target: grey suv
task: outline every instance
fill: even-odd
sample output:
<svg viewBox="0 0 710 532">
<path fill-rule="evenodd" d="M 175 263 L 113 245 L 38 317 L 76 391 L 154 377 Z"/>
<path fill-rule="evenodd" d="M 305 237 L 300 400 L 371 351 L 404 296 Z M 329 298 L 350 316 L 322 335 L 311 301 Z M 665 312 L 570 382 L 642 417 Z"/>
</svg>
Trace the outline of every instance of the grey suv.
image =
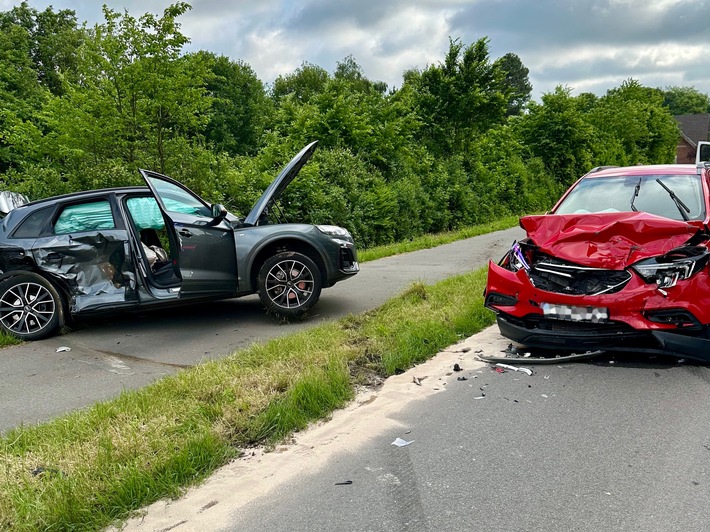
<svg viewBox="0 0 710 532">
<path fill-rule="evenodd" d="M 359 272 L 355 243 L 347 230 L 336 226 L 278 223 L 270 217 L 270 208 L 315 150 L 315 141 L 294 157 L 267 189 L 244 220 L 232 215 L 220 204 L 211 205 L 173 179 L 148 170 L 140 171 L 148 187 L 125 187 L 68 194 L 21 205 L 17 194 L 5 193 L 0 199 L 0 207 L 8 211 L 0 222 L 0 328 L 22 339 L 31 340 L 53 335 L 68 319 L 88 315 L 243 296 L 257 292 L 267 310 L 284 317 L 300 317 L 318 301 L 322 289 Z"/>
</svg>

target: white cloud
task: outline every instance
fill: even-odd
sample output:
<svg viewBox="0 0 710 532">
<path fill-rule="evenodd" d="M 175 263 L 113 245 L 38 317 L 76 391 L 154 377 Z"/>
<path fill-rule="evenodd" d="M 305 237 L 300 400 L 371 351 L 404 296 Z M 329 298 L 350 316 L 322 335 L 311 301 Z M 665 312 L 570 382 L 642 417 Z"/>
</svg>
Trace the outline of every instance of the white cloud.
<svg viewBox="0 0 710 532">
<path fill-rule="evenodd" d="M 400 86 L 404 70 L 443 62 L 451 36 L 467 44 L 488 36 L 492 60 L 509 52 L 516 53 L 528 68 L 536 97 L 560 84 L 601 94 L 632 77 L 649 86 L 692 85 L 702 92 L 710 93 L 710 32 L 706 31 L 710 14 L 710 3 L 704 0 L 450 0 L 299 0 L 232 0 L 193 0 L 193 9 L 180 19 L 182 30 L 191 40 L 190 50 L 204 49 L 249 63 L 262 80 L 269 83 L 279 75 L 290 73 L 307 60 L 332 72 L 337 62 L 352 54 L 370 79 L 386 81 L 390 86 Z M 136 18 L 146 11 L 160 14 L 171 2 L 163 0 L 104 0 L 114 11 L 126 9 Z M 101 20 L 100 2 L 59 0 L 51 2 L 55 9 L 76 9 L 78 21 L 88 20 L 90 25 Z M 47 0 L 35 0 L 31 4 L 41 10 L 51 3 Z M 4 9 L 19 1 L 0 0 Z"/>
</svg>

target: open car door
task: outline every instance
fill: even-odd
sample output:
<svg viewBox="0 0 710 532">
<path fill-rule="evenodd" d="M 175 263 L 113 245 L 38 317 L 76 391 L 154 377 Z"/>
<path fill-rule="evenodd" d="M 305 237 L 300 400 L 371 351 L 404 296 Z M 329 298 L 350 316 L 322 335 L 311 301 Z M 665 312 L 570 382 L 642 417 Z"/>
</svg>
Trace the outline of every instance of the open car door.
<svg viewBox="0 0 710 532">
<path fill-rule="evenodd" d="M 182 281 L 180 297 L 218 296 L 220 294 L 227 296 L 236 295 L 238 282 L 234 230 L 225 220 L 213 216 L 211 207 L 198 196 L 175 180 L 148 170 L 140 170 L 141 174 L 155 196 L 166 224 L 169 234 L 176 246 L 178 257 L 170 257 L 177 260 Z"/>
</svg>

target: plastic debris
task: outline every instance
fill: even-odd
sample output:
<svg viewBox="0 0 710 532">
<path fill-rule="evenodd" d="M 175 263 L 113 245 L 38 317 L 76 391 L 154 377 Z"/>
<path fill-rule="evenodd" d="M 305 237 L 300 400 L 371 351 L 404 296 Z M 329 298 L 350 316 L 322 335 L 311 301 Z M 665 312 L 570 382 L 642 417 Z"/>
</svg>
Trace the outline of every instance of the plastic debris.
<svg viewBox="0 0 710 532">
<path fill-rule="evenodd" d="M 395 446 L 400 447 L 406 446 L 411 444 L 414 443 L 414 440 L 410 441 L 407 441 L 398 437 L 390 444 Z"/>
<path fill-rule="evenodd" d="M 474 400 L 483 399 L 485 398 L 485 394 L 480 395 L 482 396 L 474 397 Z"/>
<path fill-rule="evenodd" d="M 453 371 L 458 372 L 463 370 L 458 363 L 455 363 L 453 367 Z"/>
<path fill-rule="evenodd" d="M 413 379 L 413 383 L 419 386 L 422 386 L 421 381 L 418 377 L 414 376 Z"/>
<path fill-rule="evenodd" d="M 498 368 L 503 368 L 518 372 L 522 372 L 528 375 L 528 376 L 532 375 L 532 371 L 528 368 L 518 367 L 510 365 L 499 363 L 495 365 Z"/>
<path fill-rule="evenodd" d="M 60 346 L 62 347 L 58 347 L 56 350 L 57 353 L 62 352 L 67 352 L 71 351 L 71 348 L 66 346 Z"/>
<path fill-rule="evenodd" d="M 494 370 L 498 373 L 505 373 L 505 370 L 501 367 L 495 367 Z"/>
<path fill-rule="evenodd" d="M 457 381 L 466 381 L 467 379 L 467 377 L 463 376 L 459 376 L 457 379 Z"/>
<path fill-rule="evenodd" d="M 351 480 L 345 480 L 347 481 L 337 482 L 335 484 L 336 486 L 341 485 L 349 485 L 353 484 L 353 481 Z"/>
</svg>

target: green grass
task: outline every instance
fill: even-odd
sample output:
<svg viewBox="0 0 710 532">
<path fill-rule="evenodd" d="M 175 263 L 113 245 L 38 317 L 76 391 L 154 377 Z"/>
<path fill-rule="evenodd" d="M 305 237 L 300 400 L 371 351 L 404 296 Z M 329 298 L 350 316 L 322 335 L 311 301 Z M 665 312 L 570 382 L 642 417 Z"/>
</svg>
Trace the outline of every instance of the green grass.
<svg viewBox="0 0 710 532">
<path fill-rule="evenodd" d="M 355 385 L 376 381 L 429 358 L 443 348 L 493 323 L 494 315 L 483 308 L 482 294 L 486 271 L 479 270 L 428 286 L 419 283 L 378 309 L 245 349 L 221 360 L 202 364 L 121 396 L 38 426 L 16 428 L 0 440 L 0 529 L 27 530 L 96 530 L 126 518 L 134 511 L 161 498 L 178 496 L 182 489 L 201 480 L 247 447 L 257 444 L 275 444 L 289 434 L 345 405 L 354 395 Z"/>
<path fill-rule="evenodd" d="M 0 348 L 13 345 L 17 345 L 23 342 L 16 337 L 8 334 L 3 331 L 0 331 Z"/>
<path fill-rule="evenodd" d="M 361 263 L 398 254 L 419 250 L 432 248 L 444 244 L 496 231 L 510 228 L 518 225 L 519 221 L 519 217 L 515 216 L 509 216 L 489 223 L 465 228 L 455 231 L 425 235 L 408 241 L 366 249 L 358 250 L 358 259 Z"/>
</svg>

